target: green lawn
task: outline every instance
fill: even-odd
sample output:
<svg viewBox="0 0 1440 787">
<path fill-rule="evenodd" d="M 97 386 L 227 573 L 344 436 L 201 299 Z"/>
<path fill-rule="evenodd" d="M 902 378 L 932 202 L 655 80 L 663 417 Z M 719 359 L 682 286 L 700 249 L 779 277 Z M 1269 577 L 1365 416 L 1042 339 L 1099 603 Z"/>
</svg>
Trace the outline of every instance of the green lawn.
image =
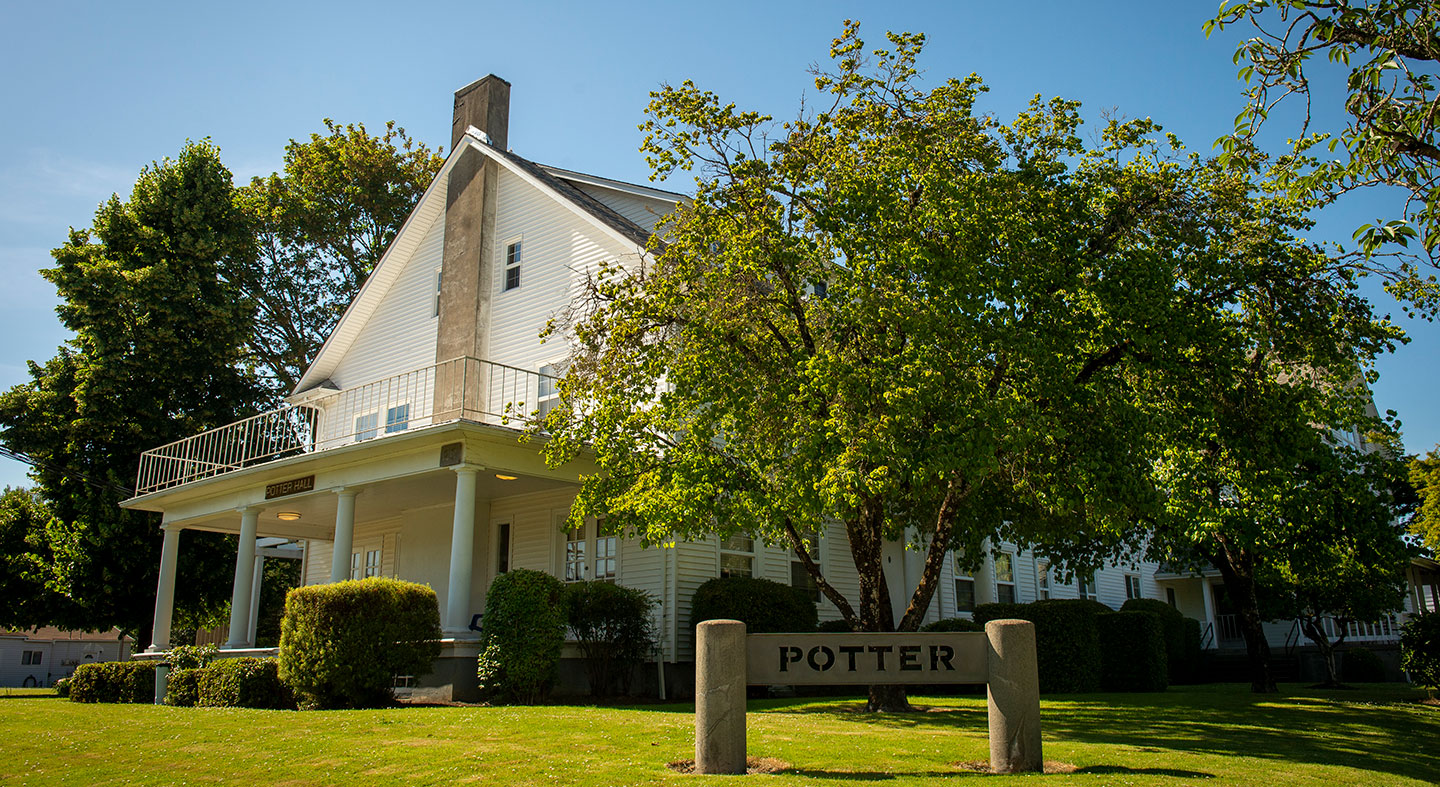
<svg viewBox="0 0 1440 787">
<path fill-rule="evenodd" d="M 857 700 L 751 701 L 749 720 L 749 754 L 779 758 L 790 766 L 780 774 L 747 776 L 746 783 L 766 785 L 826 784 L 836 780 L 934 785 L 981 778 L 986 785 L 1042 777 L 1045 784 L 1164 784 L 1203 779 L 1212 784 L 1430 784 L 1440 777 L 1440 708 L 1415 703 L 1419 691 L 1388 685 L 1354 691 L 1319 691 L 1290 686 L 1279 696 L 1253 697 L 1240 685 L 1223 685 L 1136 695 L 1093 695 L 1046 698 L 1041 711 L 1046 758 L 1076 766 L 1069 775 L 990 777 L 967 772 L 955 763 L 988 758 L 984 697 L 914 697 L 924 712 L 880 717 L 857 712 Z M 668 771 L 664 764 L 693 755 L 693 717 L 690 706 L 490 708 L 406 707 L 372 711 L 294 712 L 83 704 L 17 692 L 0 694 L 0 784 L 452 784 L 677 784 L 734 783 L 734 777 L 685 776 Z"/>
</svg>

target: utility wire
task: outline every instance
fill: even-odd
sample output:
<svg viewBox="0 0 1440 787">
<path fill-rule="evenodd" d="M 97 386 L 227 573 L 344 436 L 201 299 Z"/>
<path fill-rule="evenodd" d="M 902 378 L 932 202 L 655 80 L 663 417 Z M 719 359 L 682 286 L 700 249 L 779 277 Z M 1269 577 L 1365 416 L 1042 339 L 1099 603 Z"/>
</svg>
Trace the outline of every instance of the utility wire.
<svg viewBox="0 0 1440 787">
<path fill-rule="evenodd" d="M 11 449 L 0 443 L 0 456 L 12 459 L 36 468 L 59 474 L 82 482 L 100 490 L 110 492 L 117 492 L 128 498 L 134 496 L 134 490 L 109 482 L 97 480 L 83 473 L 34 458 L 26 454 Z"/>
</svg>

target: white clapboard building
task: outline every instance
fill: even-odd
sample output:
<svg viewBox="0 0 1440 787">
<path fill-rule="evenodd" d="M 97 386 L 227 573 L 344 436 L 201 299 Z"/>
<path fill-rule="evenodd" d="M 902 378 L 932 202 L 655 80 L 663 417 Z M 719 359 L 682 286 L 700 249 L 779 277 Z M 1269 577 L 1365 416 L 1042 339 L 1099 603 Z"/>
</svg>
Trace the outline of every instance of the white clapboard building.
<svg viewBox="0 0 1440 787">
<path fill-rule="evenodd" d="M 188 529 L 240 535 L 227 651 L 253 653 L 256 537 L 304 544 L 303 582 L 313 584 L 379 575 L 428 584 L 438 593 L 445 639 L 441 660 L 417 690 L 439 698 L 471 698 L 478 642 L 473 626 L 493 577 L 510 568 L 539 569 L 564 579 L 609 579 L 648 591 L 659 601 L 655 614 L 662 640 L 654 673 L 683 692 L 693 658 L 688 605 L 697 586 L 714 577 L 735 572 L 800 585 L 806 580 L 788 550 L 743 538 L 680 543 L 661 549 L 598 532 L 592 522 L 580 533 L 562 529 L 585 465 L 548 469 L 533 446 L 517 441 L 531 411 L 544 411 L 556 395 L 553 376 L 569 352 L 562 342 L 541 343 L 539 334 L 549 318 L 574 298 L 589 272 L 602 262 L 641 259 L 651 230 L 683 195 L 537 164 L 510 151 L 508 142 L 509 84 L 492 75 L 456 92 L 452 148 L 437 176 L 304 375 L 285 407 L 146 452 L 139 467 L 137 495 L 124 506 L 162 513 L 164 534 L 152 653 L 169 647 L 175 561 Z M 1002 545 L 972 577 L 959 575 L 950 561 L 928 618 L 960 616 L 985 601 L 1091 597 L 1117 608 L 1130 596 L 1165 599 L 1205 624 L 1211 646 L 1219 644 L 1225 618 L 1205 578 L 1158 573 L 1155 564 L 1108 567 L 1089 577 L 1061 584 L 1034 555 Z M 855 600 L 858 587 L 843 534 L 820 540 L 821 568 L 841 592 Z M 914 587 L 922 556 L 895 543 L 885 555 L 893 589 Z M 821 600 L 821 619 L 839 617 L 833 606 Z M 896 608 L 909 599 L 897 590 Z"/>
<path fill-rule="evenodd" d="M 91 632 L 67 630 L 51 627 L 40 627 L 23 630 L 0 630 L 0 687 L 51 687 L 57 681 L 71 676 L 77 667 L 84 664 L 129 659 L 132 640 L 116 629 L 105 632 Z"/>
</svg>

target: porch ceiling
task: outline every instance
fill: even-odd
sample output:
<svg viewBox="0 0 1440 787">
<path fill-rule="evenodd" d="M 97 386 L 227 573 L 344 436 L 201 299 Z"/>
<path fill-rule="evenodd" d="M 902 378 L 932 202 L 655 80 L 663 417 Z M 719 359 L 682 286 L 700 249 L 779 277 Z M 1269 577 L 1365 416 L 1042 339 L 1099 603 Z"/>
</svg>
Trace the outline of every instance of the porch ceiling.
<svg viewBox="0 0 1440 787">
<path fill-rule="evenodd" d="M 438 468 L 419 474 L 381 481 L 356 487 L 355 521 L 357 525 L 401 517 L 407 511 L 429 508 L 453 506 L 456 474 L 448 468 Z M 335 489 L 325 489 L 266 501 L 259 516 L 257 535 L 301 539 L 333 540 L 337 503 Z M 498 479 L 495 470 L 482 470 L 477 479 L 477 499 L 484 500 L 563 488 L 574 488 L 574 484 L 533 476 L 522 476 L 510 481 Z M 237 509 L 174 522 L 188 529 L 230 533 L 239 533 L 241 515 Z M 299 514 L 298 519 L 288 521 L 278 518 L 281 513 Z"/>
</svg>

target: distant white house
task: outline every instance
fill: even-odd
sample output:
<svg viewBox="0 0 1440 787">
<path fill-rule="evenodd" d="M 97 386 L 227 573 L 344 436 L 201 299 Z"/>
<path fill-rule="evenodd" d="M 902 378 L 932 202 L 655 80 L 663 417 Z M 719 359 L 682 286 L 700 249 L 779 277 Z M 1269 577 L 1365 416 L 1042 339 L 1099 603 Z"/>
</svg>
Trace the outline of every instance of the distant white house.
<svg viewBox="0 0 1440 787">
<path fill-rule="evenodd" d="M 57 680 L 68 677 L 82 664 L 129 659 L 132 639 L 122 636 L 118 629 L 102 632 L 69 631 L 51 627 L 24 630 L 0 630 L 0 687 L 50 687 Z"/>
<path fill-rule="evenodd" d="M 283 407 L 146 453 L 139 468 L 137 495 L 122 505 L 163 514 L 164 539 L 151 652 L 168 649 L 176 562 L 186 530 L 239 534 L 227 650 L 244 652 L 253 646 L 253 600 L 258 595 L 257 536 L 304 544 L 303 582 L 313 584 L 379 575 L 429 584 L 439 595 L 445 640 L 437 671 L 416 691 L 440 698 L 472 698 L 478 642 L 470 624 L 484 610 L 486 589 L 497 574 L 515 567 L 547 571 L 564 580 L 608 579 L 646 590 L 661 602 L 654 612 L 662 640 L 655 673 L 683 692 L 693 654 L 689 623 L 690 599 L 698 585 L 716 576 L 742 574 L 803 586 L 809 582 L 789 550 L 741 537 L 643 549 L 639 542 L 597 532 L 594 522 L 575 532 L 562 529 L 586 464 L 548 469 L 534 446 L 516 440 L 530 413 L 553 404 L 569 349 L 561 342 L 540 343 L 539 334 L 549 317 L 572 300 L 599 263 L 640 261 L 656 224 L 684 195 L 537 164 L 510 151 L 508 144 L 509 84 L 492 75 L 456 92 L 452 149 L 441 169 Z M 1211 648 L 1224 644 L 1229 633 L 1212 578 L 1163 574 L 1156 565 L 1110 566 L 1075 582 L 1059 583 L 1044 561 L 1003 544 L 970 576 L 947 563 L 927 620 L 963 615 L 985 601 L 1091 597 L 1117 608 L 1129 597 L 1162 598 L 1205 623 Z M 819 540 L 819 564 L 838 591 L 857 599 L 856 576 L 843 535 Z M 884 555 L 891 588 L 913 587 L 923 556 L 893 542 Z M 821 619 L 839 617 L 831 604 L 819 601 Z"/>
</svg>

